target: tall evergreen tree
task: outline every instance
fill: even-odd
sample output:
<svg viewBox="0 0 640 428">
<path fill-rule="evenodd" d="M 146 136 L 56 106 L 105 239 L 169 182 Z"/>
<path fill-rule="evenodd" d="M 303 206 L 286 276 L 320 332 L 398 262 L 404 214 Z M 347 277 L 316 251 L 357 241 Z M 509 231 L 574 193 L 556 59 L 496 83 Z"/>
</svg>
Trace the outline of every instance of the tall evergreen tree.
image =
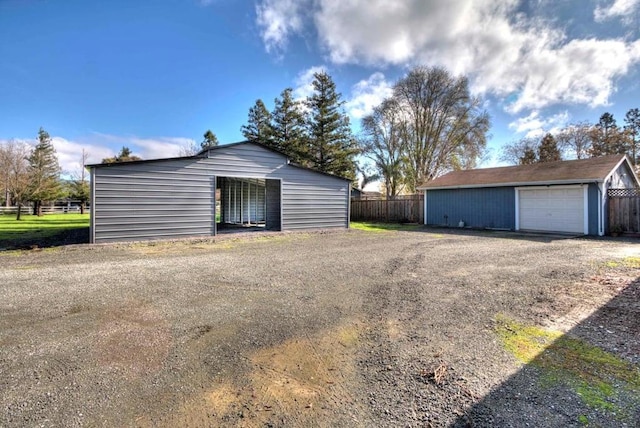
<svg viewBox="0 0 640 428">
<path fill-rule="evenodd" d="M 543 138 L 538 148 L 538 162 L 549 162 L 558 161 L 562 160 L 560 151 L 558 148 L 556 140 L 551 133 L 547 133 Z"/>
<path fill-rule="evenodd" d="M 203 150 L 211 148 L 218 146 L 219 142 L 217 137 L 211 130 L 207 130 L 203 135 L 204 139 L 202 143 L 201 142 L 201 146 Z"/>
<path fill-rule="evenodd" d="M 626 145 L 625 136 L 618 127 L 615 119 L 612 114 L 605 112 L 600 118 L 599 122 L 594 127 L 591 132 L 592 145 L 590 151 L 590 156 L 595 157 L 616 154 L 622 154 L 626 153 Z"/>
<path fill-rule="evenodd" d="M 247 124 L 241 127 L 241 132 L 247 140 L 253 141 L 272 147 L 272 135 L 271 114 L 267 109 L 265 105 L 261 99 L 257 99 L 253 107 L 249 111 Z"/>
<path fill-rule="evenodd" d="M 634 166 L 637 167 L 640 163 L 640 109 L 634 108 L 628 111 L 625 116 L 625 130 L 628 135 L 629 148 L 628 152 Z"/>
<path fill-rule="evenodd" d="M 294 162 L 304 164 L 306 159 L 309 157 L 308 151 L 307 136 L 305 132 L 305 118 L 300 101 L 295 101 L 292 95 L 293 90 L 287 87 L 275 101 L 274 109 L 272 115 L 272 127 L 273 147 L 288 155 Z"/>
<path fill-rule="evenodd" d="M 34 203 L 33 208 L 33 215 L 42 216 L 42 202 L 55 200 L 61 195 L 62 188 L 59 177 L 61 171 L 55 149 L 48 133 L 41 127 L 38 133 L 38 142 L 28 159 L 29 165 L 29 177 L 30 181 L 29 192 L 29 199 Z"/>
<path fill-rule="evenodd" d="M 310 166 L 320 171 L 355 179 L 355 157 L 359 151 L 355 139 L 350 130 L 348 117 L 344 111 L 340 93 L 336 92 L 335 84 L 329 75 L 325 72 L 314 73 L 313 88 L 314 92 L 307 100 L 307 105 L 310 111 L 310 117 L 308 125 L 309 133 L 309 154 L 308 161 Z"/>
</svg>

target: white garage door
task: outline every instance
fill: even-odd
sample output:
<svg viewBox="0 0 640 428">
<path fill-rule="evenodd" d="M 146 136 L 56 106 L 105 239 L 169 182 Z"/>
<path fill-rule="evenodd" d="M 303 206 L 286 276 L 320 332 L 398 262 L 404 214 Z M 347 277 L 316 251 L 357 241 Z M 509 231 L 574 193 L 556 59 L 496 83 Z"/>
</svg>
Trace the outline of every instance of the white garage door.
<svg viewBox="0 0 640 428">
<path fill-rule="evenodd" d="M 519 189 L 519 228 L 523 230 L 533 230 L 578 233 L 584 233 L 584 192 L 581 186 L 573 187 L 556 187 L 525 189 Z"/>
</svg>

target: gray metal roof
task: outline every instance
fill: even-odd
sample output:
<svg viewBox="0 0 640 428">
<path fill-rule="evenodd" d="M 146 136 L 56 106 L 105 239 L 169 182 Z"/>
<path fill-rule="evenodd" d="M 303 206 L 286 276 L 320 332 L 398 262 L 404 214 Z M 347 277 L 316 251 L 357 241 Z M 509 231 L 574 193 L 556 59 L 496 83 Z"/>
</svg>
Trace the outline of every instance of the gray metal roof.
<svg viewBox="0 0 640 428">
<path fill-rule="evenodd" d="M 353 180 L 340 176 L 317 170 L 317 169 L 306 167 L 290 161 L 290 158 L 285 154 L 277 150 L 258 142 L 248 140 L 239 142 L 223 144 L 206 149 L 204 149 L 192 156 L 161 158 L 120 162 L 91 164 L 85 166 L 88 168 L 97 168 L 127 165 L 131 164 L 132 165 L 144 163 L 159 162 L 171 160 L 192 159 L 205 158 L 208 152 L 220 149 L 225 149 L 236 146 L 250 144 L 258 146 L 280 155 L 288 160 L 289 165 L 295 167 L 312 171 L 321 174 L 340 179 L 351 182 Z"/>
</svg>

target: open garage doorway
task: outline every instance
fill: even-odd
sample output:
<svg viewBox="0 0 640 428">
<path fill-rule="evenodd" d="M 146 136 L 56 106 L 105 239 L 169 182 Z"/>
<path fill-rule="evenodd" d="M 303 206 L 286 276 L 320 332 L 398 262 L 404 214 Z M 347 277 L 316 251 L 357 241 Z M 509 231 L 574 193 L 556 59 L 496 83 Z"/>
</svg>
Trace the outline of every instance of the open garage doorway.
<svg viewBox="0 0 640 428">
<path fill-rule="evenodd" d="M 217 177 L 216 182 L 216 233 L 228 233 L 246 231 L 273 230 L 281 230 L 281 181 L 272 179 L 225 177 Z"/>
</svg>

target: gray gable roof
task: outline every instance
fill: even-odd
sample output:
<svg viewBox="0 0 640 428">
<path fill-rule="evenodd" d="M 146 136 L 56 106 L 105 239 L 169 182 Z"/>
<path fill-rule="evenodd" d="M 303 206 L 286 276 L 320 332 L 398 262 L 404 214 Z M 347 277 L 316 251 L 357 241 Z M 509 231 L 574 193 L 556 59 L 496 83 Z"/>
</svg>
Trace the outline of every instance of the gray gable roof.
<svg viewBox="0 0 640 428">
<path fill-rule="evenodd" d="M 506 167 L 453 171 L 424 184 L 417 189 L 424 190 L 444 188 L 499 187 L 497 186 L 562 184 L 596 182 L 602 182 L 616 169 L 624 162 L 629 163 L 629 170 L 633 170 L 626 155 L 610 155 L 601 157 L 585 159 L 543 163 Z M 639 179 L 635 178 L 636 184 Z"/>
<path fill-rule="evenodd" d="M 106 168 L 115 166 L 132 165 L 147 163 L 159 162 L 184 159 L 190 159 L 205 158 L 209 156 L 210 152 L 214 152 L 217 150 L 227 149 L 235 146 L 254 145 L 282 156 L 290 166 L 311 171 L 316 173 L 351 182 L 352 180 L 348 178 L 325 172 L 312 168 L 297 164 L 291 161 L 287 155 L 277 150 L 255 141 L 246 140 L 246 141 L 222 144 L 210 148 L 204 149 L 192 156 L 188 156 L 165 158 L 147 159 L 131 161 L 107 163 L 91 164 L 86 165 L 87 168 Z"/>
</svg>

